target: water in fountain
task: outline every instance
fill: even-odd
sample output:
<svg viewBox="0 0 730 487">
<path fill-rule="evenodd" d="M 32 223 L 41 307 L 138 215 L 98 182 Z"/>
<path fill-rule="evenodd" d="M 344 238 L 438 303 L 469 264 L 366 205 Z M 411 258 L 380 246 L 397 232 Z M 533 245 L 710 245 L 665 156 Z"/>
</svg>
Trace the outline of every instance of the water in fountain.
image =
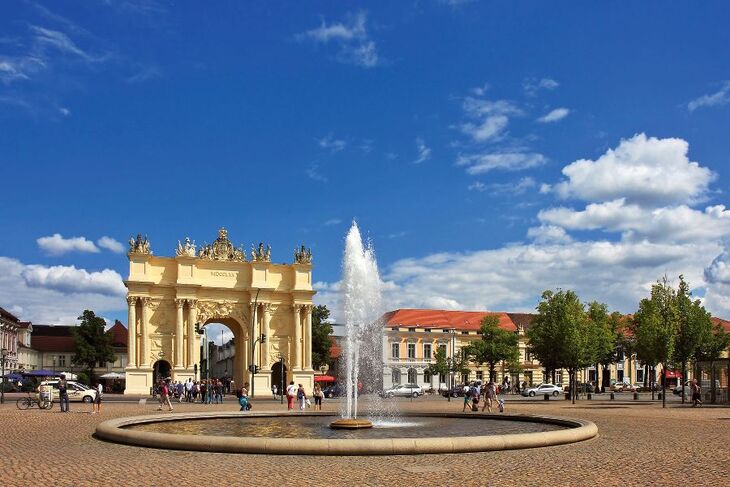
<svg viewBox="0 0 730 487">
<path fill-rule="evenodd" d="M 344 349 L 344 362 L 346 373 L 346 401 L 342 417 L 348 419 L 356 419 L 358 414 L 358 384 L 365 380 L 370 384 L 378 384 L 382 374 L 382 342 L 383 330 L 379 318 L 382 313 L 380 281 L 375 255 L 371 243 L 364 247 L 358 225 L 354 221 L 347 235 L 343 260 L 343 309 L 346 327 L 346 341 Z"/>
</svg>

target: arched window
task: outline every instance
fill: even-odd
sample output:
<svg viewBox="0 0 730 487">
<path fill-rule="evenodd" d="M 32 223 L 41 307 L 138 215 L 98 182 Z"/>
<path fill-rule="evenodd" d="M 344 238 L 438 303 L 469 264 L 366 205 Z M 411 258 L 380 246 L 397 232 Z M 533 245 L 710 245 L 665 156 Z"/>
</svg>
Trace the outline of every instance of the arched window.
<svg viewBox="0 0 730 487">
<path fill-rule="evenodd" d="M 401 380 L 401 374 L 399 369 L 392 369 L 392 381 L 393 385 L 400 384 Z"/>
<path fill-rule="evenodd" d="M 416 369 L 410 368 L 412 369 L 408 369 L 408 376 L 407 374 L 409 384 L 416 384 L 417 382 L 417 373 Z"/>
</svg>

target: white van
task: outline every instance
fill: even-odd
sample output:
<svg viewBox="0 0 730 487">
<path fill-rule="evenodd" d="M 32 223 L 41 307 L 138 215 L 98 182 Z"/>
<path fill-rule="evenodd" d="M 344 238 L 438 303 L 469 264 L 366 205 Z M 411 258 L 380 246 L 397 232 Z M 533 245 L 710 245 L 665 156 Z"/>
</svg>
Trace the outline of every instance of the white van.
<svg viewBox="0 0 730 487">
<path fill-rule="evenodd" d="M 92 403 L 96 397 L 96 391 L 93 389 L 81 383 L 74 381 L 67 381 L 67 390 L 69 401 L 81 401 L 85 403 Z M 49 385 L 53 387 L 53 397 L 58 399 L 59 389 L 58 385 L 59 379 L 50 380 L 41 382 L 41 385 Z"/>
</svg>

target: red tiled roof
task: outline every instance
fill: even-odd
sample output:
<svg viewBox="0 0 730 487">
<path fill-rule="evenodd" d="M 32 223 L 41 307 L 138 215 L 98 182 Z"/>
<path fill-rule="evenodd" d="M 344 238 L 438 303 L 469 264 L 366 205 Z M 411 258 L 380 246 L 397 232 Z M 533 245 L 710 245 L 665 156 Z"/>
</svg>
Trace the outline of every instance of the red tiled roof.
<svg viewBox="0 0 730 487">
<path fill-rule="evenodd" d="M 75 339 L 71 336 L 35 336 L 35 333 L 31 338 L 32 349 L 42 352 L 76 352 Z"/>
<path fill-rule="evenodd" d="M 16 324 L 19 320 L 16 316 L 8 311 L 1 307 L 0 308 L 0 316 L 6 319 L 15 322 Z"/>
<path fill-rule="evenodd" d="M 108 331 L 113 337 L 112 341 L 112 345 L 118 347 L 127 347 L 128 343 L 128 331 L 126 327 L 118 320 L 116 320 L 115 323 Z"/>
<path fill-rule="evenodd" d="M 712 320 L 713 325 L 721 325 L 724 329 L 725 332 L 730 332 L 730 321 L 721 318 L 715 317 L 711 317 L 711 322 Z"/>
<path fill-rule="evenodd" d="M 487 316 L 498 316 L 500 328 L 511 331 L 517 331 L 517 326 L 510 317 L 508 313 L 500 312 L 455 311 L 420 309 L 400 309 L 386 313 L 383 317 L 386 326 L 391 327 L 432 328 L 445 329 L 452 328 L 462 331 L 479 331 L 482 319 Z"/>
<path fill-rule="evenodd" d="M 31 327 L 32 327 L 32 322 L 28 321 L 22 321 L 18 323 L 19 328 L 24 329 Z"/>
</svg>

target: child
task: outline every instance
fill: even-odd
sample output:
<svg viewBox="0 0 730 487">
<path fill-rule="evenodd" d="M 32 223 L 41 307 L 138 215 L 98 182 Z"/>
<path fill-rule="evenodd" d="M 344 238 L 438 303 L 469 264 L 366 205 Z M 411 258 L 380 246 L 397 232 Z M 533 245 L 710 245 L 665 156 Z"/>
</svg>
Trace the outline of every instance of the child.
<svg viewBox="0 0 730 487">
<path fill-rule="evenodd" d="M 505 404 L 504 399 L 499 399 L 498 402 L 498 406 L 500 413 L 504 412 Z"/>
</svg>

